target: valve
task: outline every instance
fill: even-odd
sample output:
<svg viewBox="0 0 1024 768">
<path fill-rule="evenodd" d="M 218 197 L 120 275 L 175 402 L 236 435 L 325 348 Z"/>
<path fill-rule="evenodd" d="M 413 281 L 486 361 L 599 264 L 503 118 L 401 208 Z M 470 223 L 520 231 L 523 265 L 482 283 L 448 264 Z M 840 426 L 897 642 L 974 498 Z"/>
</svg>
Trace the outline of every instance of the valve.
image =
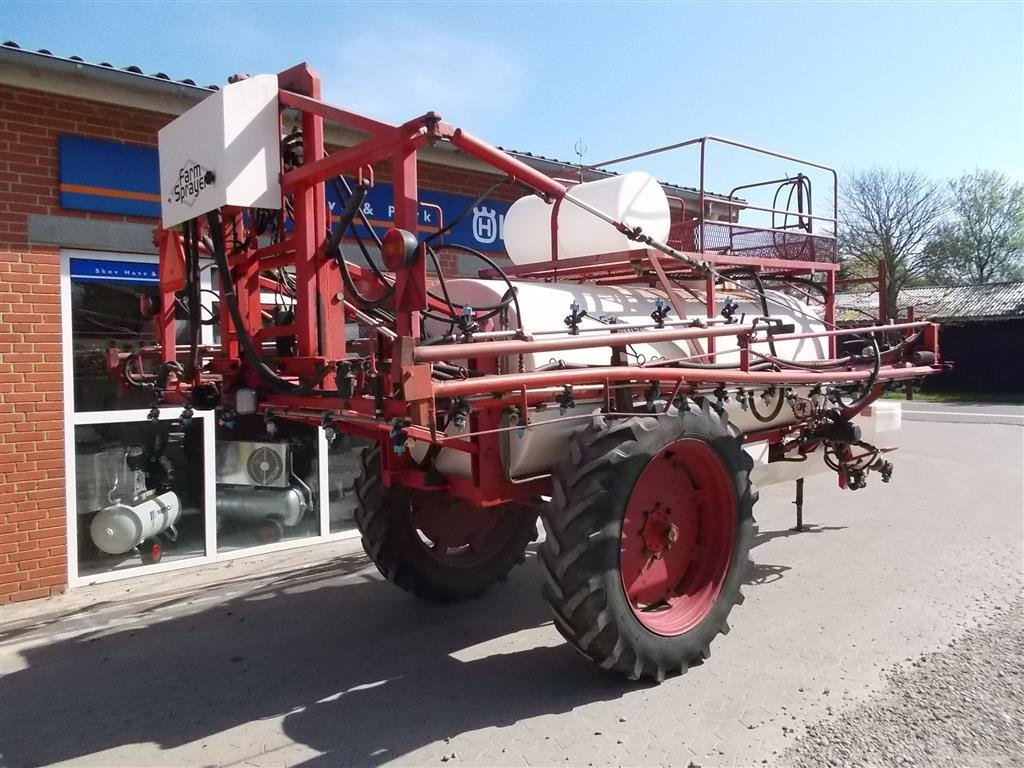
<svg viewBox="0 0 1024 768">
<path fill-rule="evenodd" d="M 732 324 L 738 321 L 734 317 L 735 313 L 739 310 L 740 306 L 738 302 L 732 296 L 727 296 L 721 309 L 720 314 L 725 320 L 727 324 Z"/>
<path fill-rule="evenodd" d="M 652 382 L 652 385 L 646 390 L 645 397 L 646 401 L 645 406 L 647 412 L 652 414 L 656 412 L 656 402 L 660 395 L 660 390 L 657 382 Z"/>
<path fill-rule="evenodd" d="M 729 401 L 729 395 L 724 383 L 719 385 L 712 393 L 716 399 L 716 408 L 720 413 L 724 408 L 724 403 Z"/>
<path fill-rule="evenodd" d="M 277 425 L 273 418 L 273 410 L 268 410 L 265 416 L 264 423 L 265 421 L 265 429 L 267 434 L 272 437 L 277 433 L 278 429 Z"/>
<path fill-rule="evenodd" d="M 579 324 L 583 318 L 588 317 L 586 310 L 581 310 L 580 303 L 573 301 L 570 306 L 570 315 L 563 320 L 565 324 L 569 329 L 569 335 L 578 335 L 579 331 Z"/>
<path fill-rule="evenodd" d="M 225 406 L 218 412 L 218 424 L 229 430 L 235 429 L 236 421 L 236 415 L 237 415 L 233 409 Z"/>
<path fill-rule="evenodd" d="M 737 390 L 736 399 L 744 412 L 749 410 L 750 399 L 752 395 L 748 391 L 741 387 Z"/>
<path fill-rule="evenodd" d="M 355 391 L 356 378 L 351 361 L 338 361 L 336 371 L 336 376 L 338 384 L 339 395 L 344 399 L 353 398 Z"/>
<path fill-rule="evenodd" d="M 179 418 L 179 422 L 183 430 L 188 430 L 194 415 L 194 412 L 190 404 L 186 404 Z"/>
<path fill-rule="evenodd" d="M 394 419 L 391 423 L 391 428 L 389 436 L 391 441 L 393 452 L 397 455 L 401 455 L 405 453 L 406 449 L 406 443 L 408 439 L 404 425 L 398 419 Z"/>
<path fill-rule="evenodd" d="M 760 397 L 764 404 L 768 404 L 775 396 L 778 391 L 776 385 L 772 384 L 761 393 Z"/>
<path fill-rule="evenodd" d="M 525 426 L 522 419 L 522 415 L 518 406 L 511 406 L 506 408 L 505 412 L 509 425 L 516 425 L 517 427 L 515 431 L 516 436 L 521 439 L 525 433 Z"/>
<path fill-rule="evenodd" d="M 670 308 L 667 302 L 663 299 L 659 297 L 656 301 L 654 310 L 650 316 L 656 322 L 656 328 L 660 329 L 664 328 L 666 316 L 669 314 Z"/>
<path fill-rule="evenodd" d="M 471 407 L 467 398 L 461 398 L 455 405 L 453 411 L 452 420 L 455 427 L 460 430 L 466 428 L 467 419 L 471 413 Z"/>
<path fill-rule="evenodd" d="M 335 427 L 331 418 L 326 414 L 322 418 L 321 427 L 323 428 L 326 442 L 329 447 L 333 445 L 338 435 L 337 429 Z"/>
<path fill-rule="evenodd" d="M 564 415 L 568 409 L 576 407 L 576 403 L 574 398 L 572 385 L 564 385 L 562 393 L 558 398 L 559 410 L 560 415 Z"/>
<path fill-rule="evenodd" d="M 677 415 L 682 419 L 689 411 L 689 402 L 686 395 L 680 395 L 676 400 L 675 404 L 677 408 Z"/>
<path fill-rule="evenodd" d="M 463 305 L 461 314 L 457 319 L 458 325 L 463 334 L 465 340 L 469 340 L 472 334 L 481 329 L 475 321 L 475 312 L 472 306 L 468 305 Z"/>
</svg>

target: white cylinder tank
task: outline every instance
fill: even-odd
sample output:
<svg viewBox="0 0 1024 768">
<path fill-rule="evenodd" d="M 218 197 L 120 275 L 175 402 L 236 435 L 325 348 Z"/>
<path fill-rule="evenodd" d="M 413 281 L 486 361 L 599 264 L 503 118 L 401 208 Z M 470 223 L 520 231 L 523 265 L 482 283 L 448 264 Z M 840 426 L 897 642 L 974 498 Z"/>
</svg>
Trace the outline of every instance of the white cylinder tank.
<svg viewBox="0 0 1024 768">
<path fill-rule="evenodd" d="M 569 338 L 564 321 L 574 302 L 589 315 L 578 324 L 581 329 L 607 327 L 613 317 L 615 323 L 654 324 L 650 316 L 664 291 L 639 287 L 515 281 L 525 331 L 560 330 Z M 563 453 L 568 433 L 579 427 L 581 421 L 566 421 L 506 434 L 505 461 L 510 478 L 524 478 L 546 471 Z M 768 290 L 770 315 L 785 324 L 793 324 L 797 333 L 824 332 L 823 320 L 808 305 L 786 294 Z M 652 344 L 628 344 L 628 331 L 624 335 L 629 365 L 637 365 L 665 358 L 699 356 L 706 352 L 706 342 L 702 339 L 669 341 Z M 561 363 L 568 365 L 609 365 L 612 357 L 609 346 L 524 354 L 522 366 L 526 372 Z M 499 303 L 508 286 L 502 281 L 457 278 L 447 283 L 452 301 L 480 308 Z M 827 342 L 823 337 L 775 342 L 777 356 L 793 360 L 815 360 L 827 357 Z M 785 406 L 771 423 L 763 423 L 732 401 L 728 406 L 732 421 L 745 432 L 793 421 L 791 409 Z M 443 449 L 436 459 L 440 472 L 464 475 L 468 473 L 467 454 Z M 736 363 L 739 356 L 736 337 L 729 335 L 716 339 L 717 362 Z M 734 318 L 763 316 L 760 302 L 741 294 L 728 294 L 740 303 Z M 707 319 L 704 302 L 680 291 L 675 294 L 686 308 L 686 319 Z M 529 414 L 531 424 L 560 418 L 557 407 Z M 571 415 L 581 415 L 600 408 L 601 403 L 579 403 Z M 503 371 L 519 370 L 518 356 L 503 360 Z M 430 320 L 426 327 L 431 334 L 444 333 L 448 327 Z M 759 405 L 760 412 L 774 412 L 776 401 Z M 513 328 L 518 323 L 513 307 L 508 321 Z M 673 310 L 667 320 L 681 320 Z M 450 426 L 448 433 L 456 436 L 460 431 Z M 544 339 L 559 337 L 545 334 Z"/>
<path fill-rule="evenodd" d="M 653 176 L 643 172 L 632 172 L 571 187 L 569 195 L 632 227 L 640 227 L 645 234 L 663 242 L 668 236 L 671 222 L 668 200 L 661 186 Z M 504 242 L 510 258 L 517 265 L 552 260 L 551 221 L 554 206 L 533 195 L 518 199 L 510 208 L 504 220 Z M 565 258 L 615 252 L 644 247 L 619 232 L 611 225 L 567 200 L 562 200 L 558 212 L 558 258 Z"/>
<path fill-rule="evenodd" d="M 163 532 L 176 523 L 181 513 L 180 501 L 175 493 L 167 492 L 134 505 L 116 504 L 106 507 L 95 516 L 90 527 L 90 535 L 97 548 L 109 554 L 122 554 L 128 552 L 145 540 Z"/>
</svg>

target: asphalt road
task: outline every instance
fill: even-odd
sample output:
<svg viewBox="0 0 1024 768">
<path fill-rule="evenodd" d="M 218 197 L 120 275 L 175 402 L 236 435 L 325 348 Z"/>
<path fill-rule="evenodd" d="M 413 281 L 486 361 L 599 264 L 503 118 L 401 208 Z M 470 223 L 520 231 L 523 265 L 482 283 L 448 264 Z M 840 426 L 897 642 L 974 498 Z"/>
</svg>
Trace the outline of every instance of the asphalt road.
<svg viewBox="0 0 1024 768">
<path fill-rule="evenodd" d="M 732 633 L 718 640 L 707 663 L 659 686 L 626 682 L 598 671 L 561 643 L 538 596 L 540 577 L 533 559 L 480 600 L 448 608 L 421 604 L 383 582 L 352 541 L 84 590 L 46 602 L 3 608 L 0 646 L 0 765 L 63 764 L 82 766 L 469 765 L 787 765 L 816 748 L 805 741 L 832 732 L 827 724 L 863 721 L 858 712 L 907 712 L 891 703 L 893 673 L 914 677 L 922 656 L 945 651 L 1003 613 L 1013 635 L 1024 627 L 1013 600 L 1021 594 L 1023 430 L 1012 425 L 906 421 L 892 484 L 841 493 L 829 476 L 807 481 L 806 532 L 794 534 L 790 487 L 765 488 L 755 511 L 760 523 L 744 604 L 731 615 Z M 965 741 L 962 765 L 1020 765 L 1013 755 L 978 753 L 1005 739 Z M 891 753 L 881 741 L 855 747 L 873 750 L 876 765 L 905 765 L 907 752 Z M 967 678 L 955 690 L 967 718 L 982 695 Z"/>
</svg>

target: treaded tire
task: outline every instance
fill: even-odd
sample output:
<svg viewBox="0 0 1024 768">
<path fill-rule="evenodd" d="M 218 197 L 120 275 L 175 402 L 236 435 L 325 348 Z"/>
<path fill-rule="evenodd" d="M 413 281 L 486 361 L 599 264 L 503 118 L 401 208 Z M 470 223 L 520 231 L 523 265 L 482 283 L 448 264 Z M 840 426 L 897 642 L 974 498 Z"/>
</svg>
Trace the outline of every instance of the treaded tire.
<svg viewBox="0 0 1024 768">
<path fill-rule="evenodd" d="M 503 520 L 500 540 L 492 553 L 481 562 L 465 565 L 447 564 L 432 556 L 413 523 L 410 511 L 411 490 L 395 486 L 386 487 L 381 484 L 380 445 L 365 449 L 362 456 L 363 472 L 355 487 L 359 503 L 355 515 L 364 550 L 384 577 L 402 589 L 423 599 L 435 602 L 450 603 L 479 596 L 496 582 L 503 581 L 514 566 L 525 561 L 526 546 L 537 538 L 537 512 L 527 507 L 510 505 Z M 486 514 L 485 510 L 475 510 L 471 513 Z"/>
<path fill-rule="evenodd" d="M 750 482 L 751 458 L 742 449 L 742 434 L 729 423 L 727 414 L 704 403 L 690 403 L 686 413 L 607 420 L 599 416 L 571 437 L 567 458 L 553 472 L 553 501 L 542 513 L 547 536 L 539 551 L 546 578 L 542 594 L 552 610 L 555 626 L 575 649 L 601 667 L 623 674 L 630 679 L 653 678 L 658 681 L 701 663 L 710 656 L 710 643 L 720 633 L 728 633 L 727 615 L 743 598 L 740 588 L 750 563 L 749 553 L 756 530 L 751 512 L 758 495 Z M 722 461 L 735 489 L 736 529 L 732 545 L 732 559 L 713 605 L 695 627 L 670 637 L 650 630 L 638 619 L 626 595 L 620 570 L 620 553 L 623 518 L 636 481 L 648 463 L 665 446 L 684 437 L 705 441 Z M 665 487 L 666 497 L 674 491 Z"/>
</svg>

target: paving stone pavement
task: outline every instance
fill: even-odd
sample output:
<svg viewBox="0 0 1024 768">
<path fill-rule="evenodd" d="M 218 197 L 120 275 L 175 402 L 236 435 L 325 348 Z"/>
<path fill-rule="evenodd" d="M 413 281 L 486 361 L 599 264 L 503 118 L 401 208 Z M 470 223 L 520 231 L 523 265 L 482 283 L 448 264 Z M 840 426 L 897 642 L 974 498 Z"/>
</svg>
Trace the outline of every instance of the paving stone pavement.
<svg viewBox="0 0 1024 768">
<path fill-rule="evenodd" d="M 893 482 L 852 493 L 838 491 L 828 476 L 807 483 L 807 532 L 794 535 L 790 487 L 765 488 L 755 511 L 760 527 L 744 603 L 731 617 L 733 632 L 715 642 L 709 662 L 661 685 L 628 683 L 594 669 L 559 640 L 540 601 L 538 568 L 532 561 L 481 599 L 453 607 L 425 606 L 383 582 L 353 540 L 88 589 L 36 604 L 5 606 L 0 614 L 0 766 L 59 764 L 90 766 L 584 765 L 784 765 L 782 755 L 807 726 L 871 700 L 883 687 L 888 668 L 945 645 L 1021 594 L 1023 430 L 1013 425 L 906 423 Z"/>
</svg>

